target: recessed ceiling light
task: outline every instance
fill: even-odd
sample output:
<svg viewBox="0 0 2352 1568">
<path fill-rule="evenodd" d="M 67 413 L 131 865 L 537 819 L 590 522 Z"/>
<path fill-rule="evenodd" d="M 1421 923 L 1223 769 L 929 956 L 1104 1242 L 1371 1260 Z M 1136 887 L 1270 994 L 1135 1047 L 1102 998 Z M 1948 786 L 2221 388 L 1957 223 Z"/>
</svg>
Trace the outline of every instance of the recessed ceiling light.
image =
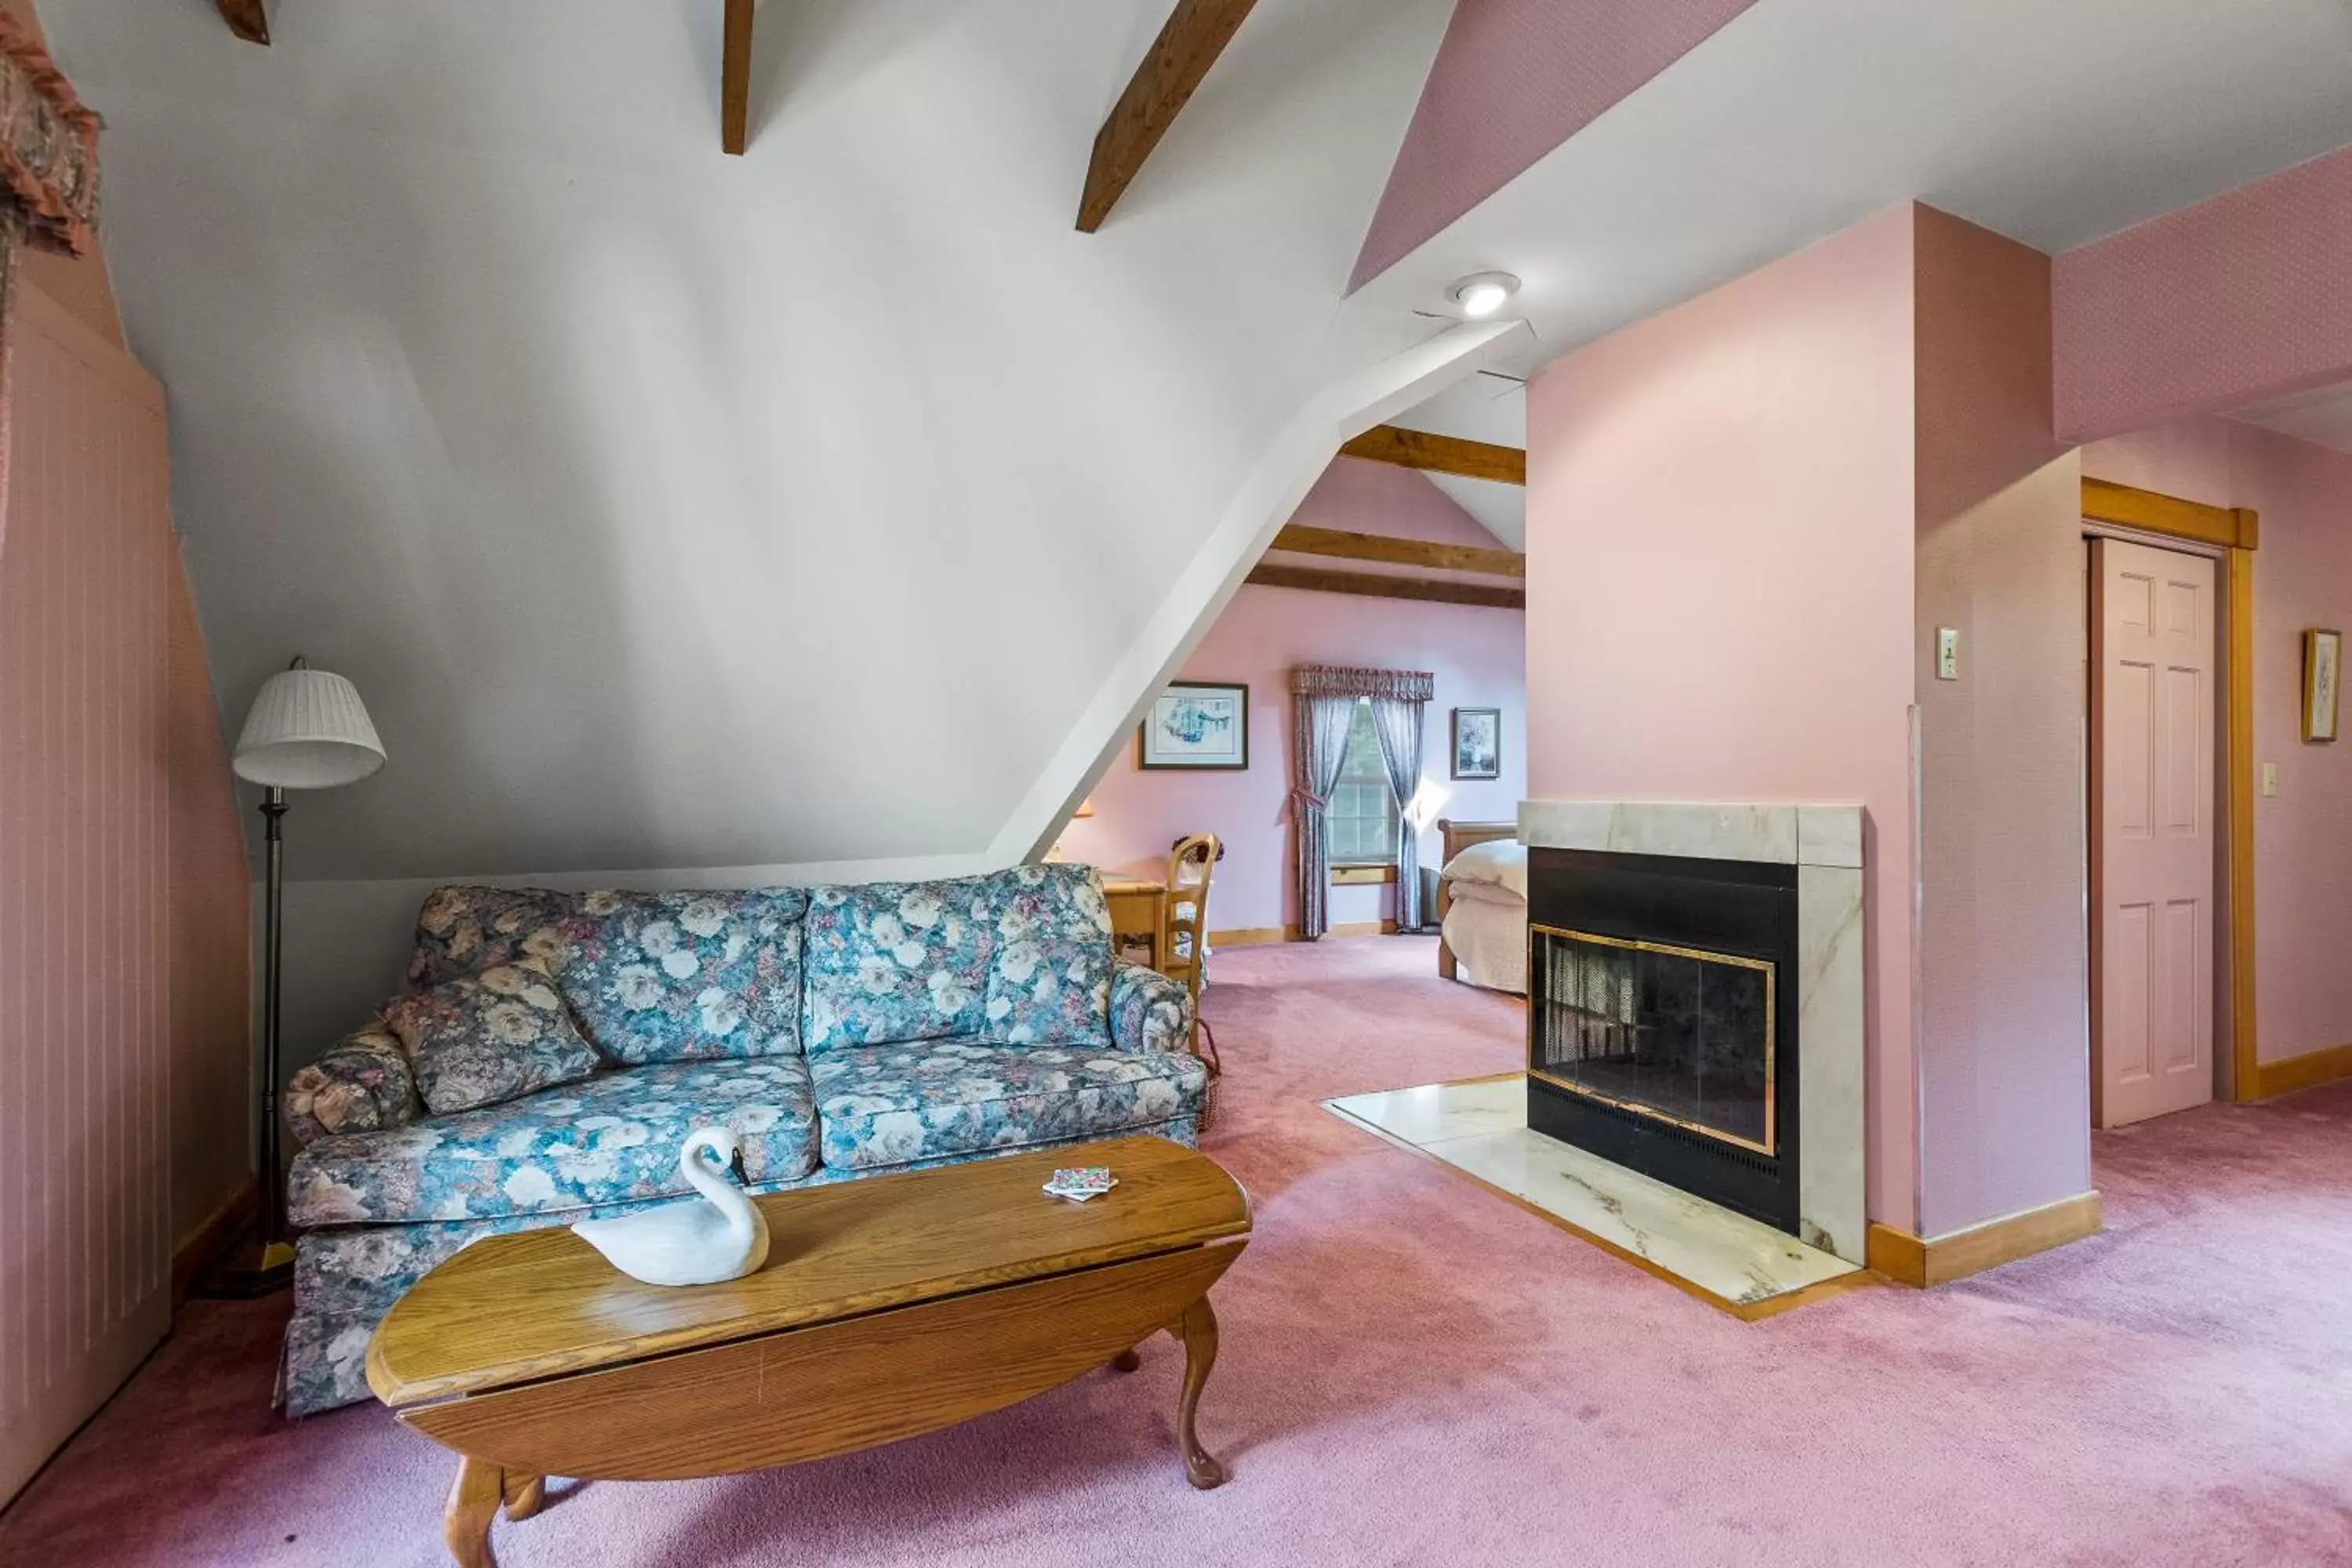
<svg viewBox="0 0 2352 1568">
<path fill-rule="evenodd" d="M 1487 271 L 1469 275 L 1458 279 L 1448 291 L 1448 296 L 1467 318 L 1477 320 L 1493 316 L 1517 290 L 1521 282 L 1515 275 L 1497 271 Z"/>
</svg>

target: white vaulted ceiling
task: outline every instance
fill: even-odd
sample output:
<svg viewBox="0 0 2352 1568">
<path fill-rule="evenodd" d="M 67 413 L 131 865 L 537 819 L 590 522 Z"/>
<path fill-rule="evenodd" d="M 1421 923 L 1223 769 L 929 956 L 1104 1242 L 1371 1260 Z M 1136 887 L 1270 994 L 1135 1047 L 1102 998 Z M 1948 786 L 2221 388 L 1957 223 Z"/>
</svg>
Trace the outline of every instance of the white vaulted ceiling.
<svg viewBox="0 0 2352 1568">
<path fill-rule="evenodd" d="M 232 728 L 261 679 L 297 651 L 359 683 L 393 759 L 374 781 L 302 800 L 297 875 L 333 879 L 847 861 L 989 853 L 1022 810 L 1051 818 L 1040 778 L 1117 739 L 1124 699 L 1106 684 L 1240 496 L 1287 493 L 1265 455 L 1320 389 L 1438 330 L 1407 313 L 1339 302 L 1348 271 L 1450 10 L 1446 0 L 1265 0 L 1099 235 L 1072 229 L 1091 138 L 1166 13 L 1167 0 L 795 0 L 760 8 L 750 155 L 721 156 L 717 122 L 720 6 L 623 0 L 304 0 L 278 8 L 272 47 L 239 44 L 201 0 L 81 0 L 47 7 L 53 46 L 83 97 L 107 115 L 108 246 L 132 346 L 170 388 L 176 500 L 220 696 Z"/>
<path fill-rule="evenodd" d="M 2334 0 L 1767 0 L 1753 5 L 1363 288 L 1358 297 L 1401 308 L 1439 309 L 1448 282 L 1468 272 L 1501 268 L 1524 279 L 1517 301 L 1536 330 L 1514 362 L 1521 371 L 1826 237 L 1900 201 L 1917 199 L 2054 254 L 2352 142 L 2352 5 Z"/>
</svg>

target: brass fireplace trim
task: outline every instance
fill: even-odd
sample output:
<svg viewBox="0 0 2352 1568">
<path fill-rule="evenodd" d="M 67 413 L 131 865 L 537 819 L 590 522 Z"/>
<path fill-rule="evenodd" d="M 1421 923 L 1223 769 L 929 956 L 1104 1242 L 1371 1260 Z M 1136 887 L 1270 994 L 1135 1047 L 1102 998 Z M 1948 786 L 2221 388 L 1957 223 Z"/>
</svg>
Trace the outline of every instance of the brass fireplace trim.
<svg viewBox="0 0 2352 1568">
<path fill-rule="evenodd" d="M 1777 1159 L 1776 1071 L 1777 1062 L 1777 966 L 1772 962 L 1665 943 L 1621 938 L 1529 922 L 1529 974 L 1534 975 L 1536 937 L 1548 935 L 1614 948 L 1654 952 L 1758 970 L 1764 973 L 1766 989 L 1764 1087 L 1765 1139 L 1759 1142 L 1568 1080 L 1538 1068 L 1529 1055 L 1528 1077 L 1601 1103 Z M 1530 1030 L 1534 1027 L 1536 996 L 1529 996 Z"/>
</svg>

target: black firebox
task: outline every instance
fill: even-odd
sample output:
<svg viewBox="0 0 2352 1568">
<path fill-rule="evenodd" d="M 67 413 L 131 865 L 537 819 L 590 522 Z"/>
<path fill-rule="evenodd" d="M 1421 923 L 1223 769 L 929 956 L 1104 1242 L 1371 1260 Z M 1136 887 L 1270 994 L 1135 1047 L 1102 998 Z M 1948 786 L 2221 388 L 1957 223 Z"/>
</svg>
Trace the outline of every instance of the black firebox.
<svg viewBox="0 0 2352 1568">
<path fill-rule="evenodd" d="M 1528 1126 L 1793 1234 L 1798 1233 L 1797 885 L 1795 866 L 1538 847 L 1529 851 Z"/>
</svg>

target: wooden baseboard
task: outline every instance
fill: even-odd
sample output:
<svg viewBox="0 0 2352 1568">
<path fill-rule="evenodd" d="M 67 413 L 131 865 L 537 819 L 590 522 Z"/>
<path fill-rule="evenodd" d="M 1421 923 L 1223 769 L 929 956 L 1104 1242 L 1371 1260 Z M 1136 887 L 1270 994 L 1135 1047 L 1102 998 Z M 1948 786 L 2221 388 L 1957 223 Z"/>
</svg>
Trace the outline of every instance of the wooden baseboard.
<svg viewBox="0 0 2352 1568">
<path fill-rule="evenodd" d="M 1396 922 L 1390 918 L 1375 921 L 1341 922 L 1329 925 L 1324 934 L 1330 937 L 1340 938 L 1395 934 L 1398 929 Z M 1289 942 L 1307 941 L 1297 924 L 1288 924 L 1284 929 L 1284 940 Z"/>
<path fill-rule="evenodd" d="M 247 1176 L 230 1196 L 174 1250 L 172 1269 L 172 1303 L 176 1310 L 223 1253 L 240 1237 L 255 1217 L 258 1179 Z"/>
<path fill-rule="evenodd" d="M 1928 1240 L 1876 1222 L 1869 1225 L 1866 1240 L 1866 1263 L 1871 1269 L 1897 1283 L 1923 1289 L 1949 1282 L 2096 1234 L 2101 1226 L 2101 1197 L 2095 1190 L 2055 1203 Z"/>
<path fill-rule="evenodd" d="M 2257 1063 L 2256 1097 L 2264 1099 L 2352 1076 L 2352 1043 L 2270 1062 Z"/>
<path fill-rule="evenodd" d="M 1213 930 L 1207 933 L 1208 945 L 1213 950 L 1277 943 L 1292 939 L 1282 927 L 1238 928 L 1222 931 Z"/>
</svg>

